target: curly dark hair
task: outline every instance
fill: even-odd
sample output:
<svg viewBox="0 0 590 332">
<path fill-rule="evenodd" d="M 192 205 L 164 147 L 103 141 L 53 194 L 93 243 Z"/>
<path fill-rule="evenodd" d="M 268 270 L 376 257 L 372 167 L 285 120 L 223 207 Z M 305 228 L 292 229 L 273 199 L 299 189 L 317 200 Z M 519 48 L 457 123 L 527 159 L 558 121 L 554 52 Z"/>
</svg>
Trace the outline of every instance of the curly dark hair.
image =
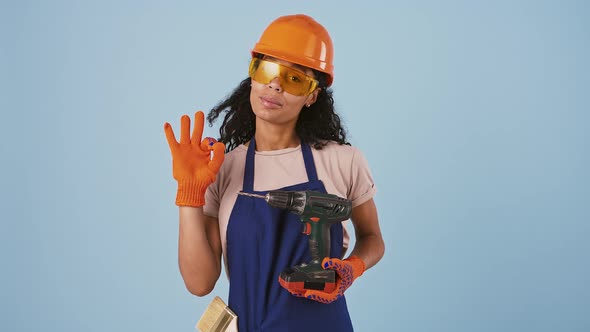
<svg viewBox="0 0 590 332">
<path fill-rule="evenodd" d="M 318 78 L 320 89 L 316 102 L 309 107 L 304 107 L 299 116 L 295 130 L 302 142 L 312 145 L 315 149 L 322 149 L 330 140 L 342 144 L 351 145 L 346 139 L 346 132 L 341 123 L 340 117 L 336 112 L 334 106 L 333 91 L 326 87 L 327 78 L 324 74 L 314 70 L 315 77 Z M 222 113 L 226 113 L 220 128 L 220 137 L 218 141 L 224 143 L 228 152 L 247 142 L 255 135 L 255 118 L 250 101 L 251 79 L 248 77 L 241 82 L 228 97 L 217 104 L 207 116 L 210 127 Z"/>
</svg>

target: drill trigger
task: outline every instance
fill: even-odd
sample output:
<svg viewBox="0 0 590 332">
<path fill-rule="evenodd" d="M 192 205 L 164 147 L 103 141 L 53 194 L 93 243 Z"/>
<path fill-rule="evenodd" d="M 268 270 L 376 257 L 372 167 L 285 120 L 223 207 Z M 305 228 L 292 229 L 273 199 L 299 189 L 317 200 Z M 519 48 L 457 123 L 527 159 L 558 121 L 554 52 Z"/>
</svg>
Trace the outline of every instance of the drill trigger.
<svg viewBox="0 0 590 332">
<path fill-rule="evenodd" d="M 311 224 L 309 223 L 305 223 L 303 226 L 303 234 L 308 235 L 312 234 L 311 233 Z"/>
</svg>

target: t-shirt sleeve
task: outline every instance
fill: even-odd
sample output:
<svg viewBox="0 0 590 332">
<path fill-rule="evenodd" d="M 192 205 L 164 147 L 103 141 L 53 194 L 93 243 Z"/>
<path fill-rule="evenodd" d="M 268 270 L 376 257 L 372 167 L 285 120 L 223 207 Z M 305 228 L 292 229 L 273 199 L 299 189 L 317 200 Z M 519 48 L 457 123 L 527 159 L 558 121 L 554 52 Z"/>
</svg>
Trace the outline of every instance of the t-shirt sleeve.
<svg viewBox="0 0 590 332">
<path fill-rule="evenodd" d="M 372 199 L 376 193 L 377 189 L 367 161 L 362 152 L 355 148 L 352 159 L 351 170 L 351 181 L 350 190 L 348 196 L 352 201 L 353 208 L 354 207 L 358 206 Z"/>
<path fill-rule="evenodd" d="M 203 208 L 204 214 L 210 217 L 218 218 L 220 205 L 219 186 L 219 176 L 217 176 L 217 180 L 210 185 L 207 189 L 205 195 L 205 204 Z"/>
</svg>

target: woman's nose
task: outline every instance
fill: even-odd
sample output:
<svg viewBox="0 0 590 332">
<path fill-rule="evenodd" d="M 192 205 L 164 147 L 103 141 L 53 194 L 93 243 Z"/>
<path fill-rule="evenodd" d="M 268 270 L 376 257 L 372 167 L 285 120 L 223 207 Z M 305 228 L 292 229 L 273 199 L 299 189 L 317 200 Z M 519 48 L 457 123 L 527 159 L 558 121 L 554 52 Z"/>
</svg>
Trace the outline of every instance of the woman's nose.
<svg viewBox="0 0 590 332">
<path fill-rule="evenodd" d="M 277 77 L 275 77 L 272 81 L 267 84 L 267 87 L 274 90 L 278 92 L 282 92 L 282 89 L 279 78 Z"/>
</svg>

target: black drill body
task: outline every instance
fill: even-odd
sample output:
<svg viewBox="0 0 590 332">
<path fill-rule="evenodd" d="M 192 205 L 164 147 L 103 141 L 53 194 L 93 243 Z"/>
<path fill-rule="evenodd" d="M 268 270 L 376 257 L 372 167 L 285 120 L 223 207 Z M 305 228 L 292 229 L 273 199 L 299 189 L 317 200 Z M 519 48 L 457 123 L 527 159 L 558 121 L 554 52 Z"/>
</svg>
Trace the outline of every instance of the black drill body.
<svg viewBox="0 0 590 332">
<path fill-rule="evenodd" d="M 281 273 L 280 281 L 283 286 L 291 290 L 302 291 L 309 289 L 322 290 L 330 293 L 335 287 L 336 276 L 333 270 L 324 270 L 321 265 L 323 259 L 330 256 L 330 227 L 334 224 L 349 219 L 352 212 L 352 201 L 337 196 L 313 191 L 284 191 L 277 190 L 268 192 L 265 196 L 255 196 L 265 199 L 270 206 L 287 210 L 300 216 L 300 219 L 304 226 L 303 233 L 309 235 L 309 247 L 312 261 L 288 268 Z"/>
</svg>

